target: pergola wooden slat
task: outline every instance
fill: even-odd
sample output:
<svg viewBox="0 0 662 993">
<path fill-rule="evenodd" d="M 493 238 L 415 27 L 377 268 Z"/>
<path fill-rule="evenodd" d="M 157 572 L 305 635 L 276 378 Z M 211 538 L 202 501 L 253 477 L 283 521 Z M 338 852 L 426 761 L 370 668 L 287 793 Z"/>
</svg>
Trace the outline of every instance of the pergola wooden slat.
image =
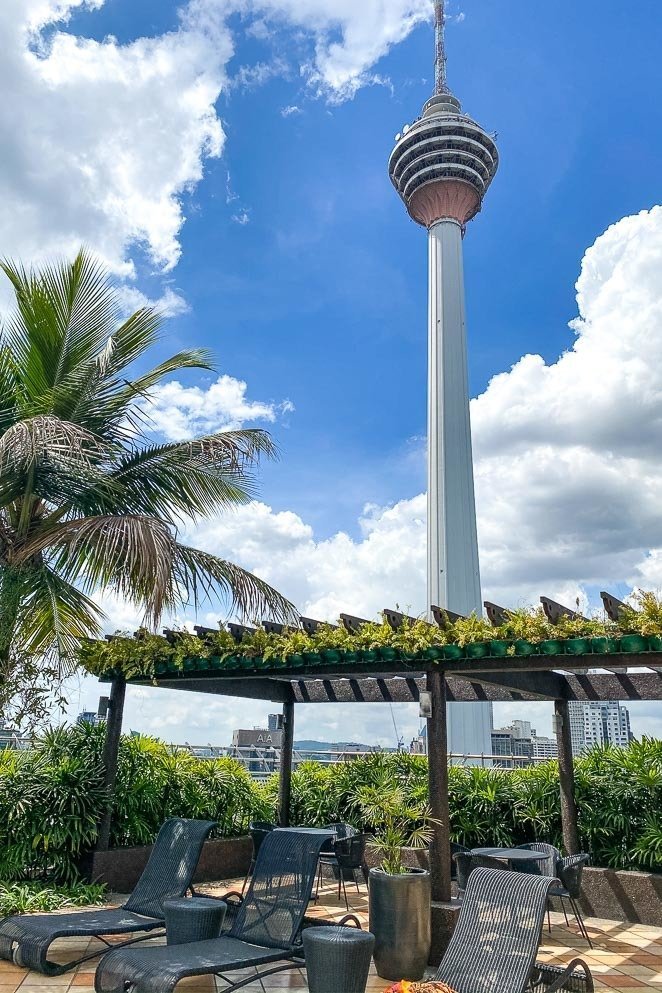
<svg viewBox="0 0 662 993">
<path fill-rule="evenodd" d="M 289 825 L 295 703 L 415 703 L 424 689 L 432 696 L 432 714 L 427 721 L 429 796 L 435 824 L 431 859 L 433 900 L 450 900 L 450 848 L 447 779 L 447 702 L 509 701 L 516 702 L 547 700 L 554 701 L 564 844 L 568 854 L 576 854 L 579 845 L 568 705 L 569 701 L 662 700 L 662 653 L 649 652 L 640 654 L 580 655 L 533 655 L 432 661 L 423 655 L 409 661 L 403 657 L 371 663 L 357 660 L 291 667 L 282 663 L 244 670 L 202 667 L 158 674 L 155 679 L 130 679 L 130 683 L 211 694 L 272 701 L 283 706 L 283 735 L 279 795 L 279 822 L 284 826 Z M 113 676 L 104 753 L 106 784 L 112 792 L 115 779 L 126 682 L 122 675 Z M 558 620 L 563 614 L 577 616 L 572 610 L 543 597 L 543 608 Z M 355 634 L 368 621 L 345 613 L 340 620 L 347 630 Z M 502 623 L 509 611 L 492 603 L 485 605 L 492 624 Z M 388 624 L 396 631 L 408 617 L 395 609 L 383 612 Z M 108 848 L 111 809 L 100 826 L 98 849 Z M 458 616 L 433 606 L 433 615 L 440 628 Z M 624 604 L 602 593 L 609 616 L 617 616 Z M 227 626 L 238 644 L 251 629 L 233 624 Z M 301 617 L 301 628 L 312 635 L 323 622 Z M 280 626 L 266 621 L 263 628 L 278 634 Z M 203 638 L 208 629 L 199 628 L 198 633 Z"/>
</svg>

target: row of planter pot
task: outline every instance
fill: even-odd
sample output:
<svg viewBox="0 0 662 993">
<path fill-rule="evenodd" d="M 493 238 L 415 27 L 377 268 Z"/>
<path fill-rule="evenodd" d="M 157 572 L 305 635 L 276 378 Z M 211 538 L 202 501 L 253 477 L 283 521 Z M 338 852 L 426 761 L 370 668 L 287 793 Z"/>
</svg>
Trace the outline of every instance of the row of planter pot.
<svg viewBox="0 0 662 993">
<path fill-rule="evenodd" d="M 450 661 L 464 659 L 500 658 L 540 654 L 549 656 L 570 655 L 574 656 L 662 652 L 662 637 L 631 634 L 616 638 L 607 636 L 563 639 L 551 639 L 536 643 L 523 639 L 476 642 L 461 646 L 454 644 L 431 646 L 418 653 L 408 653 L 389 646 L 374 649 L 353 651 L 330 649 L 291 655 L 284 659 L 243 656 L 217 657 L 191 657 L 184 661 L 183 672 L 218 670 L 254 670 L 284 668 L 292 669 L 313 667 L 339 663 L 345 665 L 400 661 L 407 663 L 426 661 Z M 161 662 L 156 665 L 156 675 L 183 671 L 173 662 Z"/>
</svg>

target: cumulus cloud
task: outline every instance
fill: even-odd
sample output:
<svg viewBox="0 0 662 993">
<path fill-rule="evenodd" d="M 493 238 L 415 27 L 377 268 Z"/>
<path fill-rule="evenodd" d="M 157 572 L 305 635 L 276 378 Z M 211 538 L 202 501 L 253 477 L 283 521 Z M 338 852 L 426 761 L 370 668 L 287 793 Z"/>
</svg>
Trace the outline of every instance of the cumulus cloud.
<svg viewBox="0 0 662 993">
<path fill-rule="evenodd" d="M 268 42 L 281 27 L 297 27 L 311 43 L 302 47 L 301 65 L 302 73 L 313 90 L 333 101 L 349 99 L 364 85 L 383 81 L 372 72 L 374 66 L 395 45 L 404 40 L 417 25 L 430 19 L 432 11 L 432 0 L 362 0 L 361 4 L 353 0 L 192 0 L 186 12 L 186 22 L 201 25 L 208 31 L 225 24 L 229 8 L 242 12 L 245 16 L 253 18 L 252 34 Z"/>
<path fill-rule="evenodd" d="M 34 260 L 57 253 L 71 254 L 83 241 L 95 249 L 117 273 L 132 275 L 134 250 L 144 248 L 152 264 L 165 271 L 175 266 L 180 254 L 178 235 L 183 222 L 182 195 L 202 178 L 204 157 L 220 155 L 224 134 L 213 107 L 224 80 L 224 67 L 232 52 L 231 35 L 216 33 L 213 39 L 191 27 L 123 44 L 111 37 L 98 41 L 68 32 L 66 20 L 74 11 L 102 8 L 106 0 L 5 0 L 0 6 L 0 32 L 3 54 L 0 76 L 4 98 L 0 110 L 0 142 L 4 151 L 0 180 L 0 240 L 4 253 Z"/>
<path fill-rule="evenodd" d="M 313 88 L 336 100 L 352 96 L 359 86 L 378 80 L 371 70 L 376 62 L 431 12 L 429 0 L 267 0 L 191 0 L 180 5 L 178 26 L 170 32 L 120 43 L 111 35 L 100 41 L 72 31 L 67 24 L 72 14 L 104 8 L 108 0 L 5 0 L 0 6 L 0 39 L 2 43 L 0 131 L 3 159 L 0 177 L 0 237 L 3 253 L 37 261 L 56 253 L 71 255 L 82 242 L 94 248 L 118 275 L 135 276 L 137 260 L 144 251 L 151 266 L 166 272 L 176 265 L 181 253 L 179 237 L 184 218 L 183 197 L 202 179 L 205 159 L 221 155 L 225 136 L 214 106 L 223 88 L 230 87 L 225 68 L 233 53 L 234 13 L 243 13 L 243 30 L 253 29 L 268 45 L 276 32 L 286 28 L 294 59 Z M 238 69 L 235 85 L 254 85 L 287 72 L 288 63 L 275 50 L 268 60 Z M 235 211 L 235 220 L 246 223 L 248 211 Z"/>
<path fill-rule="evenodd" d="M 191 310 L 189 305 L 182 295 L 175 291 L 170 287 L 166 287 L 160 298 L 152 299 L 135 287 L 126 283 L 117 285 L 117 295 L 122 311 L 122 316 L 129 316 L 136 311 L 142 308 L 149 307 L 156 309 L 165 318 L 173 318 L 187 313 Z"/>
<path fill-rule="evenodd" d="M 222 375 L 207 388 L 196 386 L 186 387 L 176 380 L 157 387 L 150 395 L 150 403 L 147 411 L 154 431 L 171 442 L 224 430 L 235 430 L 247 424 L 258 421 L 274 422 L 279 415 L 290 413 L 294 408 L 289 400 L 277 403 L 248 400 L 247 395 L 247 383 L 227 375 Z"/>
</svg>

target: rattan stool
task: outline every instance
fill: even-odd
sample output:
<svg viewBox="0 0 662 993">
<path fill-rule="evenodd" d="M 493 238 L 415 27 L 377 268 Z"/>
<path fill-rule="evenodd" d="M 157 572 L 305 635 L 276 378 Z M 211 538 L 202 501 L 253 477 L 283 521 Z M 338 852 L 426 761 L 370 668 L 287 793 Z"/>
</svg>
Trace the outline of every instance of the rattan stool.
<svg viewBox="0 0 662 993">
<path fill-rule="evenodd" d="M 168 946 L 172 945 L 215 938 L 219 936 L 227 909 L 226 903 L 220 900 L 202 897 L 167 899 L 163 904 Z"/>
<path fill-rule="evenodd" d="M 337 926 L 316 926 L 303 930 L 303 941 L 309 989 L 310 993 L 365 993 L 375 939 L 370 932 L 351 927 Z"/>
</svg>

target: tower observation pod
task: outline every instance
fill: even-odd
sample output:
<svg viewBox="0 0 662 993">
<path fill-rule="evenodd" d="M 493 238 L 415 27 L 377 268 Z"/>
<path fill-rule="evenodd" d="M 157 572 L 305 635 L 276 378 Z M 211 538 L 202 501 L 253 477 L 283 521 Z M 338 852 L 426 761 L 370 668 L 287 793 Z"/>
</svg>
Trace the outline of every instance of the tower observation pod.
<svg viewBox="0 0 662 993">
<path fill-rule="evenodd" d="M 477 538 L 469 402 L 462 242 L 467 223 L 481 210 L 483 198 L 498 168 L 498 152 L 493 138 L 464 112 L 446 84 L 445 3 L 435 2 L 436 51 L 434 96 L 425 104 L 421 116 L 399 134 L 389 160 L 389 175 L 411 218 L 428 230 L 429 260 L 427 602 L 464 615 L 482 611 Z M 449 750 L 470 754 L 491 754 L 491 704 L 449 705 Z"/>
</svg>

